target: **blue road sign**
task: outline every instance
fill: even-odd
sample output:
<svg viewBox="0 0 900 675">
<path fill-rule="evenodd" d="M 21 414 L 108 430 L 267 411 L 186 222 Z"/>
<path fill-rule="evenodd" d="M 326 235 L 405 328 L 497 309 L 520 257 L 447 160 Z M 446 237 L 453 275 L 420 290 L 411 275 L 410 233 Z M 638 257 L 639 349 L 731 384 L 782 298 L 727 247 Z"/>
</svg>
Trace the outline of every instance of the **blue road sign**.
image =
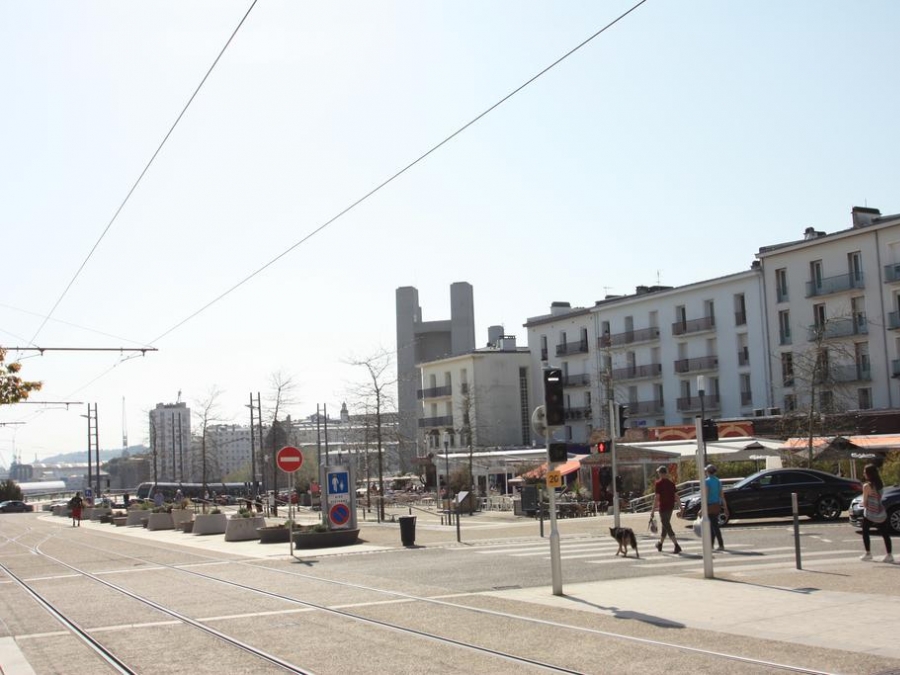
<svg viewBox="0 0 900 675">
<path fill-rule="evenodd" d="M 345 494 L 349 493 L 349 478 L 348 473 L 345 471 L 341 472 L 329 473 L 327 477 L 327 494 L 332 495 Z"/>
</svg>

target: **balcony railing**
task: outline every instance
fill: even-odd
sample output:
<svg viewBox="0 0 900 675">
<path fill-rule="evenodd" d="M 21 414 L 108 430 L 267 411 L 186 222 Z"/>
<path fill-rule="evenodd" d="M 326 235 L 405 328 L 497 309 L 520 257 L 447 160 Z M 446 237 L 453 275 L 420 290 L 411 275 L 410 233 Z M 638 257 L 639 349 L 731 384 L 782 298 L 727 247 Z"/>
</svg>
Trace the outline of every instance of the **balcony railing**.
<svg viewBox="0 0 900 675">
<path fill-rule="evenodd" d="M 631 366 L 612 370 L 611 375 L 613 380 L 620 380 L 650 378 L 661 376 L 661 364 L 646 364 L 639 366 Z"/>
<path fill-rule="evenodd" d="M 568 375 L 563 378 L 563 387 L 571 387 L 588 386 L 590 383 L 590 374 L 578 374 L 576 375 Z"/>
<path fill-rule="evenodd" d="M 629 416 L 638 416 L 642 415 L 662 413 L 664 409 L 664 402 L 660 400 L 647 400 L 649 401 L 628 402 Z"/>
<path fill-rule="evenodd" d="M 892 283 L 900 281 L 900 263 L 892 263 L 884 267 L 884 275 L 886 283 Z"/>
<path fill-rule="evenodd" d="M 861 272 L 857 274 L 847 274 L 824 278 L 818 281 L 815 280 L 806 282 L 806 298 L 838 293 L 854 289 L 865 289 L 864 276 Z"/>
<path fill-rule="evenodd" d="M 848 364 L 850 365 L 832 366 L 830 373 L 832 380 L 837 383 L 844 383 L 864 381 L 871 381 L 871 370 L 870 366 L 859 364 Z"/>
<path fill-rule="evenodd" d="M 787 302 L 789 294 L 787 288 L 776 288 L 776 300 L 778 303 Z"/>
<path fill-rule="evenodd" d="M 588 353 L 589 349 L 587 340 L 582 341 L 562 344 L 556 346 L 556 356 L 562 356 L 571 354 Z"/>
<path fill-rule="evenodd" d="M 420 418 L 418 421 L 419 428 L 442 427 L 453 427 L 453 418 L 451 414 L 450 416 L 432 417 Z"/>
<path fill-rule="evenodd" d="M 660 331 L 658 327 L 643 328 L 645 329 L 629 330 L 621 333 L 604 335 L 598 339 L 598 347 L 618 346 L 658 340 L 660 336 Z"/>
<path fill-rule="evenodd" d="M 676 360 L 674 363 L 675 367 L 675 372 L 681 374 L 700 371 L 710 370 L 714 370 L 718 368 L 718 360 L 717 356 L 700 357 Z"/>
<path fill-rule="evenodd" d="M 681 397 L 676 400 L 677 410 L 680 412 L 697 411 L 701 411 L 701 407 L 704 411 L 718 410 L 720 406 L 719 395 L 708 394 L 703 397 L 703 403 L 702 407 L 699 395 L 687 397 Z"/>
<path fill-rule="evenodd" d="M 783 346 L 792 344 L 792 339 L 790 329 L 784 330 L 780 332 L 779 337 L 779 344 Z"/>
<path fill-rule="evenodd" d="M 572 420 L 591 419 L 592 415 L 592 408 L 588 405 L 583 407 L 573 407 L 565 409 L 565 420 Z"/>
<path fill-rule="evenodd" d="M 736 326 L 742 326 L 747 324 L 747 316 L 746 311 L 735 311 L 735 322 Z"/>
<path fill-rule="evenodd" d="M 749 365 L 750 359 L 749 355 L 749 351 L 746 347 L 738 352 L 738 366 L 745 366 Z"/>
<path fill-rule="evenodd" d="M 714 316 L 709 316 L 696 319 L 676 322 L 672 324 L 672 332 L 674 336 L 702 332 L 711 330 L 715 330 L 715 320 Z"/>
<path fill-rule="evenodd" d="M 417 390 L 417 399 L 421 400 L 433 398 L 450 396 L 452 393 L 452 386 L 448 385 L 446 386 L 429 388 Z"/>
<path fill-rule="evenodd" d="M 900 312 L 896 311 L 888 313 L 888 328 L 894 330 L 900 329 Z"/>
<path fill-rule="evenodd" d="M 868 334 L 867 322 L 864 314 L 860 314 L 853 318 L 837 319 L 829 319 L 823 324 L 813 324 L 808 327 L 808 341 L 815 341 L 819 339 L 830 339 Z"/>
</svg>

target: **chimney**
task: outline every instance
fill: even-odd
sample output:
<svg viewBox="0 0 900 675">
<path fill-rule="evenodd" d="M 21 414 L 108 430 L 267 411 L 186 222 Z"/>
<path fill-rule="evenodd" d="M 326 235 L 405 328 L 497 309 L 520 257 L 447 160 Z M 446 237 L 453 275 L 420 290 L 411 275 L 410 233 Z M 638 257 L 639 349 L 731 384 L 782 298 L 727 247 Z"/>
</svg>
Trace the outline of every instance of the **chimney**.
<svg viewBox="0 0 900 675">
<path fill-rule="evenodd" d="M 871 225 L 873 220 L 881 216 L 880 210 L 878 209 L 857 206 L 852 208 L 852 225 L 853 229 L 861 228 Z"/>
<path fill-rule="evenodd" d="M 550 315 L 557 315 L 566 313 L 572 308 L 569 302 L 556 301 L 551 303 Z"/>
<path fill-rule="evenodd" d="M 818 231 L 811 227 L 807 227 L 804 232 L 804 240 L 813 240 L 826 235 L 825 231 Z"/>
</svg>

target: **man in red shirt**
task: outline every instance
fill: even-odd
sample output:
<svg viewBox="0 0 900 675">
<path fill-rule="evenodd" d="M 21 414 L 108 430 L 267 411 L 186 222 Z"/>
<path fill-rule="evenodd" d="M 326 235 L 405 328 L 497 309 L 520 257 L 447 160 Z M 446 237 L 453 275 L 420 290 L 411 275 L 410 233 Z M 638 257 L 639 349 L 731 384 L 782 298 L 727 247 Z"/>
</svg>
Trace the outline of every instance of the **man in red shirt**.
<svg viewBox="0 0 900 675">
<path fill-rule="evenodd" d="M 668 534 L 674 545 L 674 553 L 679 554 L 682 550 L 677 541 L 676 536 L 671 524 L 671 519 L 677 499 L 675 484 L 669 478 L 666 466 L 660 466 L 657 470 L 658 478 L 654 485 L 655 496 L 653 510 L 651 514 L 651 520 L 655 512 L 659 511 L 661 523 L 660 538 L 656 545 L 657 550 L 661 552 L 664 540 Z"/>
</svg>

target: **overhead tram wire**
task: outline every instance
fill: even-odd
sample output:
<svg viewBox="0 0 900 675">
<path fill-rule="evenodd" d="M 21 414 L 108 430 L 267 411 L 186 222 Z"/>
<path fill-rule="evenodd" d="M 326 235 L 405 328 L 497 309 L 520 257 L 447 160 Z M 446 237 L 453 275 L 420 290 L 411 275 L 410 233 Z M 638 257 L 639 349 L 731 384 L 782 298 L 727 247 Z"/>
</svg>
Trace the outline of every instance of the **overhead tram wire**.
<svg viewBox="0 0 900 675">
<path fill-rule="evenodd" d="M 67 294 L 91 258 L 148 171 L 201 89 L 211 74 L 213 70 L 259 0 L 252 0 L 251 4 L 220 51 L 170 128 L 132 186 L 82 263 L 32 337 L 28 342 L 32 344 Z"/>
<path fill-rule="evenodd" d="M 634 5 L 510 92 L 458 129 L 352 203 L 259 268 L 238 282 L 148 343 L 155 344 L 248 282 L 359 205 L 414 167 L 449 142 L 579 50 L 626 17 L 649 0 L 641 0 Z"/>
</svg>

